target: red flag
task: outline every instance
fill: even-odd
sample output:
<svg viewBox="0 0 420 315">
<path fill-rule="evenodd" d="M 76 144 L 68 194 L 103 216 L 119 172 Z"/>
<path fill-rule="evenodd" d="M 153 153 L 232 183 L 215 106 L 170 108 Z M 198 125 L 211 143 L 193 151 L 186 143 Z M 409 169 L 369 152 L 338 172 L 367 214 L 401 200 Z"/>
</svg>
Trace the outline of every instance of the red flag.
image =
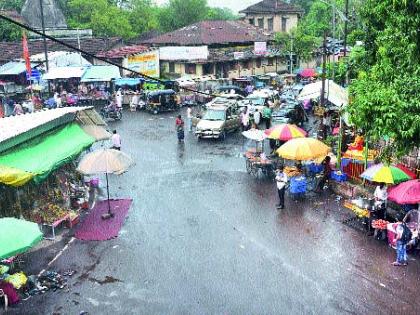
<svg viewBox="0 0 420 315">
<path fill-rule="evenodd" d="M 23 57 L 25 61 L 26 65 L 26 70 L 29 76 L 30 77 L 32 73 L 31 71 L 31 67 L 29 51 L 27 39 L 26 34 L 26 32 L 23 32 L 22 44 L 23 48 Z"/>
</svg>

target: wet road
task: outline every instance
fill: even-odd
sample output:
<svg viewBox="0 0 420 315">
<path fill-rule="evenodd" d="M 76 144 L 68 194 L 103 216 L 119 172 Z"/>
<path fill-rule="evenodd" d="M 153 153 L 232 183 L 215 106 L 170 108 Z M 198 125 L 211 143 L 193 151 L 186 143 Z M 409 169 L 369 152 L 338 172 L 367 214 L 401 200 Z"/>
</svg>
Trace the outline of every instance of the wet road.
<svg viewBox="0 0 420 315">
<path fill-rule="evenodd" d="M 70 280 L 69 292 L 53 292 L 31 298 L 10 314 L 79 314 L 82 310 L 94 314 L 372 314 L 416 314 L 420 308 L 420 295 L 418 291 L 420 268 L 417 257 L 412 256 L 408 268 L 397 268 L 390 265 L 396 255 L 387 245 L 342 224 L 348 214 L 335 200 L 334 196 L 321 200 L 309 199 L 303 202 L 296 202 L 287 198 L 285 210 L 275 210 L 276 194 L 274 183 L 263 179 L 252 178 L 246 173 L 244 160 L 241 156 L 244 143 L 240 135 L 232 135 L 224 142 L 198 140 L 187 134 L 185 145 L 178 145 L 175 135 L 173 113 L 154 116 L 142 113 L 124 113 L 123 121 L 110 124 L 112 128 L 117 128 L 123 138 L 123 150 L 134 156 L 138 164 L 128 173 L 111 179 L 111 194 L 115 197 L 132 197 L 134 202 L 120 236 L 116 239 L 105 242 L 84 242 L 75 240 L 51 268 L 57 270 L 76 269 L 77 273 Z"/>
</svg>

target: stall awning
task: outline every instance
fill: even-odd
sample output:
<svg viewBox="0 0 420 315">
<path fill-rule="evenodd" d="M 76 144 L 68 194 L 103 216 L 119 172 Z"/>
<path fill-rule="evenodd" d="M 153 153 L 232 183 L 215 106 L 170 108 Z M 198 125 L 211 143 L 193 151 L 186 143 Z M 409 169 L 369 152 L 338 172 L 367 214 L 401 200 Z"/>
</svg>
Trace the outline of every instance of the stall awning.
<svg viewBox="0 0 420 315">
<path fill-rule="evenodd" d="M 45 80 L 66 79 L 73 78 L 81 78 L 84 73 L 86 69 L 85 67 L 56 67 L 58 68 L 53 68 L 47 73 L 43 76 L 44 81 Z"/>
<path fill-rule="evenodd" d="M 87 69 L 81 78 L 81 82 L 109 82 L 115 79 L 117 79 L 121 77 L 120 73 L 119 68 L 115 66 L 95 65 L 88 68 Z"/>
<path fill-rule="evenodd" d="M 115 80 L 115 85 L 120 86 L 134 86 L 138 85 L 144 81 L 144 79 L 140 78 L 120 78 Z"/>
<path fill-rule="evenodd" d="M 348 106 L 348 91 L 334 82 L 330 80 L 325 80 L 325 98 L 333 104 L 339 107 Z M 322 81 L 318 81 L 311 84 L 305 85 L 298 97 L 298 100 L 302 100 L 313 99 L 317 98 L 321 96 Z"/>
<path fill-rule="evenodd" d="M 92 144 L 94 143 L 95 139 L 82 130 L 78 124 L 72 123 L 50 133 L 18 146 L 13 150 L 0 157 L 0 183 L 15 186 L 21 186 L 33 179 L 37 183 L 41 182 L 52 172 L 73 159 Z"/>
<path fill-rule="evenodd" d="M 24 62 L 9 62 L 1 66 L 0 67 L 0 76 L 9 75 L 18 75 L 22 73 L 26 72 L 26 66 Z M 30 66 L 34 67 L 35 65 L 33 64 Z"/>
</svg>

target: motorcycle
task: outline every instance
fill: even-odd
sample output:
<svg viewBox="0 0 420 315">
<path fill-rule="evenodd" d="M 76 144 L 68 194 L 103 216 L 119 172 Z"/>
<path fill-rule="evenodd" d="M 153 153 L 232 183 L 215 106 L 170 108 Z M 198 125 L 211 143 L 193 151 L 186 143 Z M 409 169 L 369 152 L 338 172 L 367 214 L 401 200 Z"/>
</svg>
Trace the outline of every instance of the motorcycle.
<svg viewBox="0 0 420 315">
<path fill-rule="evenodd" d="M 121 108 L 114 106 L 105 106 L 105 107 L 101 109 L 101 115 L 103 119 L 108 119 L 121 120 L 122 118 L 122 108 Z"/>
</svg>

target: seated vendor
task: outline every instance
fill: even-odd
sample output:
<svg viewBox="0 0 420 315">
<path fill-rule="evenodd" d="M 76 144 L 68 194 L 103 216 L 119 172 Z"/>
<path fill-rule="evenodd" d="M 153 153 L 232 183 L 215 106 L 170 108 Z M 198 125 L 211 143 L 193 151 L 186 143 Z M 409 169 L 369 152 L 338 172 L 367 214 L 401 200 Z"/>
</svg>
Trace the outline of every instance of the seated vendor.
<svg viewBox="0 0 420 315">
<path fill-rule="evenodd" d="M 354 141 L 354 142 L 347 146 L 349 150 L 358 151 L 363 151 L 364 143 L 364 138 L 361 134 L 357 135 Z"/>
<path fill-rule="evenodd" d="M 386 185 L 384 183 L 380 183 L 376 188 L 374 194 L 375 202 L 376 214 L 376 218 L 381 219 L 383 219 L 385 214 L 386 204 L 388 196 L 387 189 Z"/>
</svg>

